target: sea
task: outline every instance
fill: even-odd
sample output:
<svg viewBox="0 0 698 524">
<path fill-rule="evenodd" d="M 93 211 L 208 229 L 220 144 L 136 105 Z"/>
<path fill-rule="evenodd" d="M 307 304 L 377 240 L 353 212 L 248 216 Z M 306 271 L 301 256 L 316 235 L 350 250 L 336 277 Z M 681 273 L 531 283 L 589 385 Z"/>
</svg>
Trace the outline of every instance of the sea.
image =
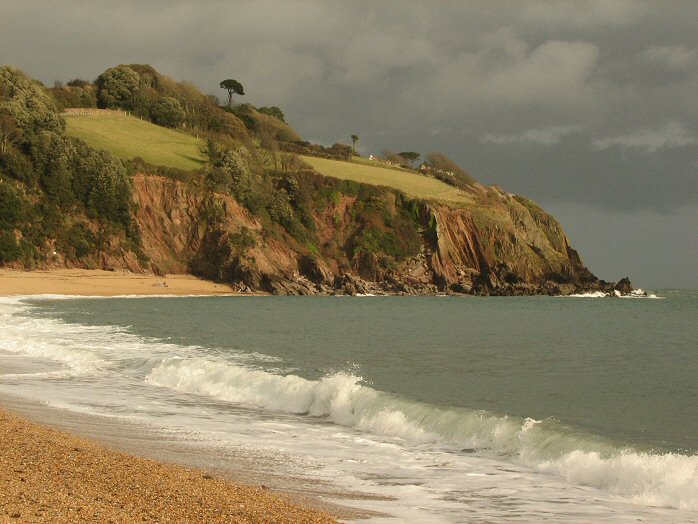
<svg viewBox="0 0 698 524">
<path fill-rule="evenodd" d="M 315 495 L 357 510 L 355 522 L 698 522 L 698 291 L 663 290 L 641 298 L 586 296 L 564 297 L 388 297 L 384 296 L 334 297 L 164 297 L 71 298 L 58 296 L 0 297 L 0 394 L 26 399 L 54 410 L 110 420 L 113 428 L 155 427 L 216 461 L 241 462 L 277 478 L 300 479 L 308 486 L 323 486 Z"/>
</svg>

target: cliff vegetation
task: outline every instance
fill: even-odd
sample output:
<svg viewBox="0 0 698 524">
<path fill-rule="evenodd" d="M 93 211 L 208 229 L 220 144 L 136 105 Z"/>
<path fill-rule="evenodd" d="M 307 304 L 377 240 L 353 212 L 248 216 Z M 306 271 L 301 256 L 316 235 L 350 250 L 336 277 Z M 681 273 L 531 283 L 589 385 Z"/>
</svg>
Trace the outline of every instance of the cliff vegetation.
<svg viewBox="0 0 698 524">
<path fill-rule="evenodd" d="M 612 289 L 615 285 L 600 281 L 586 269 L 556 220 L 529 199 L 479 184 L 442 153 L 430 153 L 419 168 L 412 167 L 420 154 L 384 152 L 383 158 L 363 159 L 354 153 L 354 143 L 325 147 L 305 142 L 285 121 L 283 111 L 276 106 L 257 108 L 248 104 L 223 105 L 214 96 L 201 94 L 191 83 L 173 81 L 146 65 L 121 65 L 103 72 L 94 83 L 78 79 L 48 89 L 11 66 L 0 67 L 0 265 L 30 268 L 79 267 L 161 273 L 189 273 L 228 283 L 241 290 L 263 290 L 280 294 L 383 293 L 406 294 L 462 293 L 481 294 L 553 294 Z M 615 286 L 627 292 L 628 281 Z"/>
</svg>

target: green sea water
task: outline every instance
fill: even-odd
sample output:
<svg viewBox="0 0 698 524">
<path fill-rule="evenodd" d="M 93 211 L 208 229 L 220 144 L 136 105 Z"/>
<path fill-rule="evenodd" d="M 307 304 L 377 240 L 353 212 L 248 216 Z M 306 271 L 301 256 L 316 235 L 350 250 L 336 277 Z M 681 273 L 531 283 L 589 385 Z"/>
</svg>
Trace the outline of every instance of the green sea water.
<svg viewBox="0 0 698 524">
<path fill-rule="evenodd" d="M 537 419 L 553 418 L 565 424 L 626 443 L 692 453 L 698 449 L 698 291 L 668 291 L 660 294 L 664 299 L 609 299 L 546 297 L 234 297 L 142 298 L 111 300 L 71 300 L 43 304 L 42 312 L 77 324 L 126 326 L 131 333 L 181 344 L 201 346 L 213 352 L 240 351 L 279 357 L 282 369 L 313 381 L 333 372 L 346 371 L 359 376 L 374 389 L 444 407 L 454 406 Z"/>
<path fill-rule="evenodd" d="M 0 297 L 0 393 L 24 396 L 58 408 L 172 431 L 204 455 L 206 465 L 231 457 L 265 468 L 275 478 L 304 478 L 309 486 L 332 484 L 336 489 L 370 494 L 355 505 L 391 515 L 385 522 L 630 522 L 698 522 L 698 291 L 657 291 L 657 298 L 505 297 L 138 297 L 67 299 L 63 297 Z"/>
</svg>

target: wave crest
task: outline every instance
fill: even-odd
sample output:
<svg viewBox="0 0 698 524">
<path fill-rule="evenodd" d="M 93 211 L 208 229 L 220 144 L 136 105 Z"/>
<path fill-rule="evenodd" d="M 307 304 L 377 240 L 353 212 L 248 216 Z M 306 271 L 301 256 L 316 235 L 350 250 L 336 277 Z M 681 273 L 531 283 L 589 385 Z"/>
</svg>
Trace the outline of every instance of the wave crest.
<svg viewBox="0 0 698 524">
<path fill-rule="evenodd" d="M 545 473 L 557 475 L 574 484 L 600 488 L 648 505 L 661 505 L 693 510 L 698 509 L 698 457 L 675 454 L 654 455 L 615 447 L 608 441 L 564 426 L 553 420 L 537 420 L 495 415 L 489 412 L 453 408 L 447 409 L 404 399 L 376 390 L 361 383 L 361 377 L 346 373 L 334 373 L 315 381 L 292 375 L 282 376 L 227 363 L 199 358 L 188 359 L 168 358 L 152 369 L 146 379 L 149 384 L 212 397 L 242 405 L 325 418 L 333 423 L 376 434 L 402 438 L 414 443 L 429 443 L 473 449 L 508 457 Z"/>
</svg>

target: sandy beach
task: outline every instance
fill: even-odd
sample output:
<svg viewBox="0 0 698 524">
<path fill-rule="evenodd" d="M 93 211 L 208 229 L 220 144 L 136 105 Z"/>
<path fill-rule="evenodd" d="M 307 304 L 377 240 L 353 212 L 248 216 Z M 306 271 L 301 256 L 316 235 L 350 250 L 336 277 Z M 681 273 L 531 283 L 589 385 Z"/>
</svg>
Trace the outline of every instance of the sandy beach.
<svg viewBox="0 0 698 524">
<path fill-rule="evenodd" d="M 0 407 L 0 522 L 187 522 L 239 522 L 243 523 L 296 522 L 336 522 L 329 514 L 294 503 L 287 497 L 260 485 L 247 485 L 220 478 L 201 470 L 139 457 L 46 425 L 38 424 Z M 67 269 L 29 272 L 0 268 L 0 296 L 47 294 L 86 296 L 148 295 L 235 295 L 230 287 L 186 275 L 157 276 L 95 270 Z"/>
<path fill-rule="evenodd" d="M 168 275 L 164 277 L 117 271 L 67 269 L 24 271 L 8 269 L 0 269 L 0 296 L 7 295 L 57 294 L 64 295 L 91 296 L 142 295 L 231 295 L 236 293 L 230 286 L 201 279 L 191 275 Z"/>
<path fill-rule="evenodd" d="M 335 522 L 334 518 L 323 512 L 303 507 L 263 486 L 248 486 L 221 479 L 199 470 L 137 457 L 55 429 L 33 423 L 6 410 L 0 408 L 0 490 L 0 522 L 44 522 L 61 523 L 84 522 L 170 522 L 311 523 Z"/>
</svg>

